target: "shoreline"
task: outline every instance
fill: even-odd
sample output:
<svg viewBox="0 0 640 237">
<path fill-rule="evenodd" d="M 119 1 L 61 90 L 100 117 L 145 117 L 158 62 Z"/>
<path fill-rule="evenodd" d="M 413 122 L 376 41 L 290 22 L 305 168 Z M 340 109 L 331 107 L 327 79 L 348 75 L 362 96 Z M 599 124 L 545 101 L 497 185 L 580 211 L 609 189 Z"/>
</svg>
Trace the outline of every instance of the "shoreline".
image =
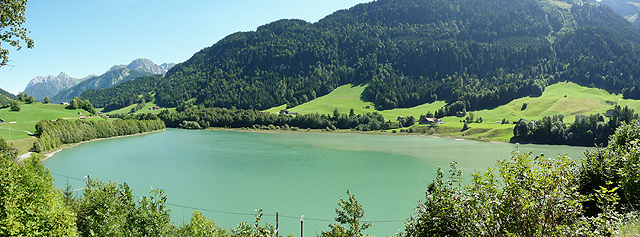
<svg viewBox="0 0 640 237">
<path fill-rule="evenodd" d="M 96 141 L 127 137 L 143 135 L 153 133 L 166 131 L 166 127 L 165 129 L 158 130 L 146 132 L 127 135 L 110 137 L 106 138 L 102 138 L 94 139 L 86 141 L 82 141 L 77 143 L 68 144 L 64 144 L 60 147 L 54 150 L 47 151 L 43 153 L 28 152 L 17 157 L 17 162 L 20 162 L 28 158 L 34 153 L 40 156 L 40 161 L 44 161 L 49 159 L 59 152 L 66 149 L 70 149 L 82 144 Z"/>
<path fill-rule="evenodd" d="M 368 135 L 378 135 L 401 136 L 421 136 L 434 138 L 438 138 L 449 139 L 457 141 L 473 141 L 493 143 L 511 143 L 507 141 L 484 140 L 482 139 L 467 138 L 463 136 L 450 136 L 443 134 L 435 134 L 413 133 L 393 133 L 389 132 L 369 131 L 364 132 L 362 131 L 354 131 L 347 129 L 345 129 L 328 132 L 321 129 L 312 129 L 308 132 L 307 129 L 300 129 L 296 131 L 292 130 L 264 130 L 248 128 L 235 128 L 213 127 L 201 130 L 215 130 L 226 131 L 245 132 L 262 133 L 267 134 L 290 133 L 316 133 L 320 134 L 337 133 L 348 133 Z"/>
</svg>

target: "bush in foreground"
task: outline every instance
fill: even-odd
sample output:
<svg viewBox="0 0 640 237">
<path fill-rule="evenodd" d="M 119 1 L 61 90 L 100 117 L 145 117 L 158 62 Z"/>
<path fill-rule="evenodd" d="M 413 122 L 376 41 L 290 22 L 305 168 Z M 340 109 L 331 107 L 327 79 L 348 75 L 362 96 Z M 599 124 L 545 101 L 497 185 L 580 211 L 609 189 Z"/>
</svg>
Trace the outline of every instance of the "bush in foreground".
<svg viewBox="0 0 640 237">
<path fill-rule="evenodd" d="M 405 232 L 400 236 L 567 236 L 612 235 L 616 213 L 587 219 L 583 214 L 582 203 L 589 198 L 580 194 L 578 172 L 576 163 L 563 156 L 553 159 L 548 159 L 541 156 L 532 157 L 530 153 L 515 151 L 510 160 L 497 161 L 497 169 L 489 169 L 485 172 L 474 173 L 470 184 L 463 183 L 462 173 L 453 161 L 447 180 L 441 168 L 438 169 L 436 179 L 430 186 L 425 200 L 418 203 L 416 215 L 411 217 L 405 225 Z M 598 193 L 597 198 L 604 204 L 615 202 L 615 194 L 603 187 Z"/>
<path fill-rule="evenodd" d="M 32 157 L 20 163 L 16 163 L 12 157 L 6 153 L 0 153 L 0 236 L 74 236 L 76 232 L 75 215 L 64 203 L 61 191 L 55 188 L 52 182 L 53 178 L 38 158 Z"/>
</svg>

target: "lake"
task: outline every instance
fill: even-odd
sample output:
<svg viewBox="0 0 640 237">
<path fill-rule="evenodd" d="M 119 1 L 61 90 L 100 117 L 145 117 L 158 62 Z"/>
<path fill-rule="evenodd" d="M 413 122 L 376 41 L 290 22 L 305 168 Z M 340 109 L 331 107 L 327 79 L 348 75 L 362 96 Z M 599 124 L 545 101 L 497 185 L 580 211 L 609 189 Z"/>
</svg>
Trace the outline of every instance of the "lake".
<svg viewBox="0 0 640 237">
<path fill-rule="evenodd" d="M 84 188 L 83 176 L 87 175 L 105 181 L 111 180 L 130 185 L 136 196 L 148 196 L 151 187 L 164 189 L 173 222 L 179 224 L 189 220 L 194 209 L 200 210 L 207 218 L 228 229 L 235 227 L 242 220 L 253 223 L 256 209 L 264 209 L 263 223 L 275 224 L 275 213 L 279 212 L 280 233 L 300 235 L 300 217 L 304 215 L 304 236 L 314 236 L 322 230 L 329 230 L 328 224 L 333 223 L 339 197 L 346 197 L 348 188 L 367 212 L 364 221 L 373 221 L 373 226 L 364 233 L 379 236 L 391 236 L 403 229 L 405 219 L 415 213 L 413 209 L 434 177 L 438 166 L 444 167 L 446 172 L 451 161 L 456 161 L 466 174 L 495 165 L 496 159 L 508 159 L 515 148 L 514 144 L 481 142 L 420 136 L 378 135 L 351 133 L 307 133 L 303 132 L 265 133 L 209 130 L 203 131 L 168 129 L 163 132 L 84 143 L 72 149 L 63 150 L 44 163 L 50 170 L 59 188 L 64 188 L 67 181 L 75 188 Z M 533 150 L 535 154 L 545 153 L 548 158 L 557 154 L 567 154 L 578 162 L 584 151 L 585 147 L 534 145 L 520 145 L 521 152 Z"/>
</svg>

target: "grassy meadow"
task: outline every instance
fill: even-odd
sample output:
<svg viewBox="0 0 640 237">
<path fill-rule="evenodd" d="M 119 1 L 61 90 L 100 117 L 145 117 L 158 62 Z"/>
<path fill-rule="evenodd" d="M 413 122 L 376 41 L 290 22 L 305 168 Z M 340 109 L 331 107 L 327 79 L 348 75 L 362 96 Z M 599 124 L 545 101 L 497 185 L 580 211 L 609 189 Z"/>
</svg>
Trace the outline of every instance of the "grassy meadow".
<svg viewBox="0 0 640 237">
<path fill-rule="evenodd" d="M 603 114 L 615 105 L 628 106 L 640 113 L 640 103 L 635 100 L 624 100 L 620 94 L 613 94 L 601 89 L 585 87 L 574 83 L 560 82 L 547 87 L 544 93 L 538 97 L 525 97 L 511 101 L 510 103 L 493 108 L 476 111 L 472 111 L 476 117 L 483 117 L 483 123 L 475 123 L 469 124 L 469 130 L 461 132 L 462 126 L 461 118 L 453 116 L 443 118 L 444 123 L 435 128 L 424 125 L 417 125 L 413 126 L 419 131 L 426 130 L 428 134 L 457 137 L 469 139 L 500 141 L 509 141 L 512 136 L 513 124 L 501 124 L 497 122 L 505 119 L 511 122 L 516 121 L 522 118 L 538 120 L 545 116 L 556 114 L 565 114 L 565 122 L 571 123 L 577 114 Z M 443 100 L 410 108 L 400 108 L 389 110 L 378 111 L 373 104 L 362 100 L 361 95 L 367 85 L 345 85 L 337 88 L 329 94 L 290 109 L 289 110 L 304 114 L 311 113 L 332 114 L 336 107 L 340 113 L 347 113 L 352 107 L 357 114 L 372 112 L 378 112 L 388 119 L 394 120 L 399 116 L 412 116 L 419 118 L 420 114 L 425 114 L 429 111 L 434 112 L 446 104 Z M 274 113 L 286 108 L 285 104 L 265 111 Z M 526 109 L 522 110 L 523 103 L 527 103 Z"/>
<path fill-rule="evenodd" d="M 10 144 L 18 149 L 19 154 L 23 154 L 27 152 L 31 149 L 36 138 L 31 134 L 35 133 L 35 126 L 38 121 L 45 120 L 54 120 L 59 118 L 72 119 L 79 119 L 79 117 L 88 115 L 88 112 L 81 109 L 75 110 L 69 110 L 65 108 L 66 106 L 59 104 L 46 104 L 38 102 L 35 102 L 31 104 L 21 103 L 21 111 L 10 111 L 10 108 L 0 109 L 0 117 L 6 122 L 1 124 L 0 125 L 0 136 Z M 99 117 L 92 117 L 86 119 L 103 119 Z"/>
<path fill-rule="evenodd" d="M 164 109 L 168 109 L 169 111 L 170 112 L 174 112 L 176 107 L 172 108 L 162 108 L 162 110 L 149 110 L 149 109 L 158 105 L 154 102 L 147 102 L 143 108 L 135 112 L 137 113 L 134 114 L 143 113 L 158 113 Z M 107 114 L 128 114 L 131 110 L 131 109 L 136 107 L 137 105 L 138 104 L 134 104 L 120 109 L 107 112 Z M 101 111 L 104 109 L 102 108 L 98 109 L 97 110 L 97 111 Z"/>
</svg>

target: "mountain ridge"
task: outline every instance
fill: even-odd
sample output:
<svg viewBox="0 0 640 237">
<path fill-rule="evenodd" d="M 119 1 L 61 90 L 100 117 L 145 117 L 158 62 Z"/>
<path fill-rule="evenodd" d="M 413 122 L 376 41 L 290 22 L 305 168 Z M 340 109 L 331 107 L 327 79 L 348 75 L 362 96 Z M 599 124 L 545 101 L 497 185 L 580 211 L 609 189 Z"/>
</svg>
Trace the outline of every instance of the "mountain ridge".
<svg viewBox="0 0 640 237">
<path fill-rule="evenodd" d="M 141 76 L 157 74 L 164 74 L 175 64 L 171 63 L 166 63 L 158 65 L 147 59 L 140 58 L 133 60 L 129 65 L 116 65 L 100 76 L 92 75 L 78 79 L 69 77 L 65 72 L 61 72 L 58 76 L 54 76 L 50 75 L 46 77 L 39 76 L 31 80 L 27 85 L 24 92 L 30 95 L 33 95 L 35 99 L 41 100 L 48 96 L 55 102 L 60 102 L 64 100 L 68 100 L 76 96 L 89 89 L 99 89 L 113 86 L 125 81 Z"/>
<path fill-rule="evenodd" d="M 38 76 L 29 81 L 23 92 L 28 94 L 34 96 L 35 99 L 40 100 L 44 99 L 46 97 L 52 97 L 61 91 L 77 85 L 81 80 L 75 79 L 70 77 L 63 71 L 57 76 L 50 75 L 45 77 L 41 76 Z"/>
</svg>

